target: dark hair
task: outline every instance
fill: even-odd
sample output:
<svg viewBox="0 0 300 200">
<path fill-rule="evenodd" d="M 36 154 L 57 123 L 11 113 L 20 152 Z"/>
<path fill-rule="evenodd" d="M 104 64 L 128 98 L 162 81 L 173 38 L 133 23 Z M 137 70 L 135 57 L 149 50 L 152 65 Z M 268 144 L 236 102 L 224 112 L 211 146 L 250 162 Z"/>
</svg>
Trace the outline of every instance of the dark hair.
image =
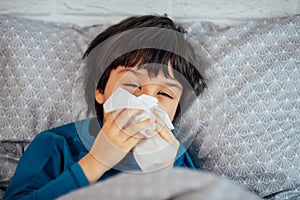
<svg viewBox="0 0 300 200">
<path fill-rule="evenodd" d="M 150 76 L 156 76 L 161 69 L 167 78 L 171 78 L 167 67 L 150 67 L 159 64 L 165 66 L 170 62 L 176 79 L 181 83 L 184 89 L 182 95 L 175 117 L 176 118 L 182 109 L 182 105 L 187 105 L 192 100 L 191 96 L 197 96 L 202 92 L 205 87 L 204 77 L 200 74 L 201 66 L 191 45 L 185 38 L 185 30 L 180 26 L 174 23 L 172 20 L 165 16 L 145 15 L 147 16 L 136 16 L 128 18 L 108 28 L 95 37 L 84 54 L 83 58 L 87 58 L 88 76 L 86 86 L 87 98 L 88 102 L 92 97 L 95 102 L 95 106 L 97 117 L 103 119 L 103 108 L 94 98 L 95 88 L 103 93 L 111 71 L 119 66 L 132 67 L 136 66 L 147 69 Z M 184 86 L 188 84 L 190 89 Z"/>
</svg>

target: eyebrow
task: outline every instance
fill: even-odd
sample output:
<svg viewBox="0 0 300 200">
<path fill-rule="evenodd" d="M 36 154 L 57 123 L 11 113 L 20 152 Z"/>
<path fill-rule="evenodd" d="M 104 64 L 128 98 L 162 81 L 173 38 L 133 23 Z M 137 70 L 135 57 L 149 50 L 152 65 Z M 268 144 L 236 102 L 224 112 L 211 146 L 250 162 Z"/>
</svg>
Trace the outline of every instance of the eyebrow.
<svg viewBox="0 0 300 200">
<path fill-rule="evenodd" d="M 169 87 L 173 87 L 178 89 L 181 90 L 182 88 L 181 84 L 173 83 L 166 81 L 161 83 Z M 130 72 L 137 76 L 141 76 L 143 75 L 139 72 L 135 70 L 129 69 L 125 68 L 127 69 L 123 69 L 119 71 L 119 73 Z"/>
</svg>

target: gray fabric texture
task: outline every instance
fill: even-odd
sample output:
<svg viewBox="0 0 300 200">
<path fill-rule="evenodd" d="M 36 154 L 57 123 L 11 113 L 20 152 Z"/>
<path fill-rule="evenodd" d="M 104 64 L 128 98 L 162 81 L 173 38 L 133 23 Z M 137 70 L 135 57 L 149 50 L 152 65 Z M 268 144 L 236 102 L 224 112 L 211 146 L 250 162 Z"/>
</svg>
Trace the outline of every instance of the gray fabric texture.
<svg viewBox="0 0 300 200">
<path fill-rule="evenodd" d="M 118 200 L 122 199 L 139 200 L 141 199 L 146 200 L 166 200 L 170 199 L 179 200 L 187 200 L 185 199 L 194 200 L 198 199 L 221 200 L 227 199 L 234 200 L 259 200 L 260 198 L 248 191 L 236 185 L 234 185 L 227 180 L 210 174 L 181 168 L 176 168 L 174 169 L 160 170 L 155 172 L 140 174 L 131 173 L 118 175 L 107 180 L 93 185 L 89 187 L 80 189 L 63 196 L 57 199 L 64 200 L 99 199 L 99 198 L 103 199 Z"/>
<path fill-rule="evenodd" d="M 0 141 L 0 161 L 1 165 L 0 172 L 0 189 L 6 190 L 5 189 L 8 185 L 14 173 L 19 160 L 19 159 L 24 151 L 24 150 L 28 144 L 28 142 L 6 142 Z"/>
<path fill-rule="evenodd" d="M 79 107 L 75 106 L 77 102 L 77 98 L 76 88 L 78 72 L 82 66 L 81 57 L 86 46 L 85 37 L 76 26 L 69 24 L 59 24 L 7 16 L 1 16 L 0 21 L 0 66 L 0 83 L 1 87 L 0 94 L 1 111 L 0 120 L 0 140 L 5 141 L 31 141 L 36 134 L 46 129 L 70 122 L 74 120 L 79 112 Z M 84 103 L 82 106 L 84 111 Z"/>
<path fill-rule="evenodd" d="M 60 24 L 2 15 L 0 18 L 0 131 L 0 187 L 6 188 L 16 168 L 18 161 L 24 150 L 26 145 L 32 140 L 35 135 L 44 130 L 54 127 L 79 119 L 85 108 L 85 104 L 80 100 L 84 94 L 80 89 L 80 80 L 81 74 L 78 73 L 83 66 L 81 59 L 84 50 L 90 38 L 82 33 L 77 26 L 70 24 Z"/>
<path fill-rule="evenodd" d="M 193 24 L 190 28 L 190 36 L 203 47 L 214 62 L 210 70 L 211 79 L 208 83 L 208 88 L 186 115 L 185 119 L 190 123 L 196 137 L 189 150 L 197 168 L 222 176 L 228 177 L 234 182 L 244 186 L 250 190 L 257 193 L 262 197 L 276 199 L 300 199 L 300 89 L 300 16 L 255 20 L 243 25 L 224 29 L 220 29 L 212 24 Z"/>
</svg>

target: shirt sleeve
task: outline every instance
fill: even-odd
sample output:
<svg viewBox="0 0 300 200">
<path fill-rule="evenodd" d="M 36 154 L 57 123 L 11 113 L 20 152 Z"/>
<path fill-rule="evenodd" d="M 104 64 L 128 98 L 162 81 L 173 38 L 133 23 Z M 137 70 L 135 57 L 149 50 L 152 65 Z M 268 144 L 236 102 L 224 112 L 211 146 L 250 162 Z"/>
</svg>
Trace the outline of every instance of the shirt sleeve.
<svg viewBox="0 0 300 200">
<path fill-rule="evenodd" d="M 81 168 L 77 162 L 75 162 L 69 145 L 63 136 L 57 135 L 50 132 L 45 132 L 39 134 L 32 142 L 24 153 L 20 160 L 12 181 L 6 191 L 4 198 L 5 200 L 14 199 L 28 199 L 32 200 L 37 199 L 54 199 L 75 189 L 87 186 L 89 183 L 84 174 Z"/>
</svg>

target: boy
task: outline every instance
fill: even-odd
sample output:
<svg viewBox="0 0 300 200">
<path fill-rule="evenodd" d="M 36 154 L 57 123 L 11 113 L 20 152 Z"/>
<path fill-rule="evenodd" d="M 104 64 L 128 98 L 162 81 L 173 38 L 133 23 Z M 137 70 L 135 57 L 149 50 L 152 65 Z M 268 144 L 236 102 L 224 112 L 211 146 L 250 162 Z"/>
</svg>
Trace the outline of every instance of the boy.
<svg viewBox="0 0 300 200">
<path fill-rule="evenodd" d="M 154 112 L 154 117 L 140 117 L 145 111 L 141 109 L 131 108 L 125 108 L 110 112 L 105 112 L 103 106 L 119 87 L 137 97 L 144 95 L 157 99 L 158 108 L 167 114 L 168 118 L 172 121 L 180 117 L 181 110 L 185 110 L 192 99 L 203 91 L 205 84 L 203 78 L 197 69 L 200 69 L 193 50 L 189 43 L 185 40 L 183 28 L 176 25 L 173 21 L 166 17 L 147 15 L 149 16 L 132 17 L 110 27 L 98 35 L 91 43 L 84 55 L 87 60 L 88 80 L 86 87 L 87 99 L 94 99 L 97 119 L 89 119 L 69 124 L 49 130 L 37 135 L 22 156 L 12 181 L 7 190 L 4 199 L 53 199 L 61 195 L 104 179 L 122 171 L 136 171 L 135 159 L 130 157 L 132 150 L 143 141 L 148 140 L 142 132 L 154 124 L 154 129 L 148 130 L 149 134 L 163 141 L 171 147 L 178 154 L 169 158 L 167 163 L 160 167 L 194 167 L 188 155 L 165 123 L 161 116 Z"/>
</svg>

